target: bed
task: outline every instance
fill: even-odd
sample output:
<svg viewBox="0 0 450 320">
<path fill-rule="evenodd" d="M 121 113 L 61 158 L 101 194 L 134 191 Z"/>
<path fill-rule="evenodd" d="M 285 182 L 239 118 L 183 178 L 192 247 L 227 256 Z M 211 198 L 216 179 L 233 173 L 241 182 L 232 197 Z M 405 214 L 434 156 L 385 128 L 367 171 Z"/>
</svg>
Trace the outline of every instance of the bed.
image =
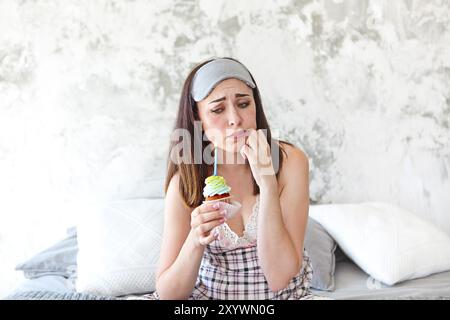
<svg viewBox="0 0 450 320">
<path fill-rule="evenodd" d="M 335 290 L 331 292 L 314 290 L 313 292 L 321 296 L 328 297 L 339 300 L 359 300 L 363 299 L 370 300 L 377 299 L 375 300 L 388 299 L 395 300 L 400 299 L 404 300 L 423 299 L 440 299 L 450 300 L 450 271 L 435 274 L 422 278 L 404 281 L 393 286 L 387 286 L 375 280 L 362 270 L 354 263 L 348 258 L 336 263 L 335 280 Z"/>
<path fill-rule="evenodd" d="M 328 298 L 340 300 L 375 299 L 441 299 L 450 300 L 450 238 L 435 228 L 418 221 L 414 227 L 414 216 L 401 214 L 392 208 L 374 210 L 374 205 L 351 207 L 341 205 L 333 207 L 320 205 L 310 207 L 310 217 L 305 236 L 305 246 L 312 261 L 314 272 L 311 291 L 320 298 Z M 125 299 L 131 296 L 136 297 L 151 293 L 155 286 L 155 270 L 153 261 L 158 260 L 161 237 L 163 198 L 150 200 L 132 200 L 117 204 L 102 213 L 99 218 L 89 214 L 89 233 L 80 225 L 67 229 L 67 237 L 15 267 L 19 272 L 23 272 L 25 279 L 3 299 L 25 299 L 40 300 L 44 299 L 81 300 Z M 397 277 L 394 285 L 386 285 L 391 278 L 387 277 L 392 269 L 399 274 L 408 276 L 410 280 L 402 280 Z M 89 290 L 76 291 L 83 276 L 83 270 L 93 277 L 86 277 Z M 135 270 L 140 266 L 143 273 L 126 273 L 124 266 L 130 270 Z M 376 273 L 374 266 L 382 266 L 383 273 Z M 427 273 L 422 277 L 417 271 L 423 268 Z M 92 266 L 101 273 L 90 273 Z M 381 282 L 376 280 L 384 277 L 388 281 Z M 122 251 L 118 251 L 118 244 L 122 244 Z M 394 254 L 389 257 L 389 246 Z M 388 222 L 392 218 L 396 218 L 395 222 Z M 82 260 L 83 252 L 88 254 Z M 115 254 L 109 256 L 108 251 Z M 142 264 L 136 264 L 141 259 Z M 108 265 L 108 269 L 101 268 Z"/>
<path fill-rule="evenodd" d="M 377 299 L 405 300 L 426 299 L 440 299 L 450 300 L 450 271 L 434 274 L 423 278 L 406 281 L 392 286 L 388 286 L 376 281 L 367 274 L 348 258 L 344 258 L 336 263 L 335 276 L 335 287 L 333 291 L 312 290 L 314 294 L 323 297 L 339 300 L 359 300 L 364 299 L 368 300 Z M 26 279 L 6 297 L 3 299 L 20 300 L 100 300 L 123 299 L 128 298 L 125 296 L 117 297 L 103 296 L 77 292 L 75 290 L 75 278 L 67 278 L 61 275 L 47 275 L 31 279 Z"/>
</svg>

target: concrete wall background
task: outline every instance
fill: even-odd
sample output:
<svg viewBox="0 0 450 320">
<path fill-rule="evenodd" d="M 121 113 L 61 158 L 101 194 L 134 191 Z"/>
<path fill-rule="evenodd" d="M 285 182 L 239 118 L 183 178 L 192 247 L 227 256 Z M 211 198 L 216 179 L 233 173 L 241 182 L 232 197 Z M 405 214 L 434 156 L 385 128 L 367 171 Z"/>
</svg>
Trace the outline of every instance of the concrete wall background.
<svg viewBox="0 0 450 320">
<path fill-rule="evenodd" d="M 182 82 L 193 65 L 212 56 L 234 56 L 248 66 L 260 87 L 267 116 L 276 137 L 295 143 L 309 155 L 311 167 L 311 199 L 319 203 L 382 201 L 397 204 L 434 223 L 450 233 L 450 29 L 450 6 L 448 1 L 387 0 L 309 1 L 288 0 L 214 1 L 28 1 L 0 0 L 0 231 L 0 294 L 9 290 L 21 276 L 13 271 L 14 265 L 63 236 L 77 214 L 75 207 L 85 198 L 119 199 L 148 196 L 153 179 L 161 176 Z"/>
</svg>

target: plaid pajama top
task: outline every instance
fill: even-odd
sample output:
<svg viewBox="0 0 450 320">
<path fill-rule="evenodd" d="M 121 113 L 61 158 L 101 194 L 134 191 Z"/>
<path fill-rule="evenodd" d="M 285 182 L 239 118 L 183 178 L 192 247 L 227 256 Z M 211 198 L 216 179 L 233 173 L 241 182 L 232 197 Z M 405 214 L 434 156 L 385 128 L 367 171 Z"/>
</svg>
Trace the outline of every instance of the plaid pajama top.
<svg viewBox="0 0 450 320">
<path fill-rule="evenodd" d="M 302 267 L 298 274 L 292 278 L 287 287 L 277 292 L 271 291 L 260 266 L 257 251 L 257 218 L 259 207 L 259 195 L 257 195 L 255 204 L 252 209 L 252 213 L 245 227 L 243 235 L 240 237 L 232 231 L 226 223 L 216 227 L 219 234 L 219 238 L 206 246 L 201 263 L 197 280 L 193 291 L 189 298 L 191 300 L 203 300 L 207 299 L 222 300 L 265 300 L 269 299 L 282 300 L 315 299 L 310 290 L 313 272 L 310 259 L 306 250 L 303 251 L 303 260 Z M 158 295 L 155 291 L 149 299 L 158 299 Z"/>
<path fill-rule="evenodd" d="M 259 196 L 258 194 L 251 215 L 245 227 L 243 235 L 240 237 L 231 230 L 226 223 L 218 226 L 219 238 L 206 246 L 200 268 L 197 281 L 190 298 L 194 300 L 200 299 L 235 300 L 245 299 L 252 300 L 281 299 L 310 299 L 312 295 L 309 288 L 312 278 L 312 265 L 305 249 L 303 253 L 303 263 L 300 272 L 292 278 L 287 287 L 277 292 L 272 292 L 269 287 L 259 263 L 256 238 L 257 232 L 257 218 L 259 207 Z"/>
</svg>

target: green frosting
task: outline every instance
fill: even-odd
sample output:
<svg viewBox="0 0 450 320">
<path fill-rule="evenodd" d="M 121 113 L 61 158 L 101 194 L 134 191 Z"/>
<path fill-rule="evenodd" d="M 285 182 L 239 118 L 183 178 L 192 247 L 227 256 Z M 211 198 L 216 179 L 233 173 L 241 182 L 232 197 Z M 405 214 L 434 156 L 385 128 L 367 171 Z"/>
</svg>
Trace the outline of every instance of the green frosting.
<svg viewBox="0 0 450 320">
<path fill-rule="evenodd" d="M 226 183 L 225 179 L 221 176 L 210 176 L 205 179 L 205 186 L 203 190 L 203 194 L 205 198 L 208 197 L 228 193 L 232 190 L 231 189 Z"/>
</svg>

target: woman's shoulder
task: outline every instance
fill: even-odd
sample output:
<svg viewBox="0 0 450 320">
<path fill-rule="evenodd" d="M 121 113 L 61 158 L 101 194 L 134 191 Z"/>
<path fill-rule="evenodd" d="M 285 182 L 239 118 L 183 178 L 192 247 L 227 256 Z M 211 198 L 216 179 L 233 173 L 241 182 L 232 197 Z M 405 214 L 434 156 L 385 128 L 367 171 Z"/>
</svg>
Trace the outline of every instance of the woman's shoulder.
<svg viewBox="0 0 450 320">
<path fill-rule="evenodd" d="M 303 164 L 303 165 L 309 162 L 307 155 L 304 151 L 293 144 L 285 142 L 286 141 L 279 141 L 279 143 L 283 151 L 280 151 L 284 154 L 283 161 L 283 168 L 286 165 L 295 165 Z"/>
<path fill-rule="evenodd" d="M 302 176 L 307 176 L 309 172 L 309 160 L 306 153 L 303 150 L 292 144 L 280 141 L 280 145 L 283 150 L 279 152 L 283 152 L 283 162 L 279 176 L 279 182 L 283 188 L 290 179 L 295 179 Z"/>
<path fill-rule="evenodd" d="M 180 188 L 180 182 L 181 178 L 179 172 L 175 172 L 168 182 L 168 186 L 165 195 L 165 202 L 166 208 L 175 209 L 174 211 L 184 213 L 193 211 L 187 206 L 183 199 Z"/>
</svg>

